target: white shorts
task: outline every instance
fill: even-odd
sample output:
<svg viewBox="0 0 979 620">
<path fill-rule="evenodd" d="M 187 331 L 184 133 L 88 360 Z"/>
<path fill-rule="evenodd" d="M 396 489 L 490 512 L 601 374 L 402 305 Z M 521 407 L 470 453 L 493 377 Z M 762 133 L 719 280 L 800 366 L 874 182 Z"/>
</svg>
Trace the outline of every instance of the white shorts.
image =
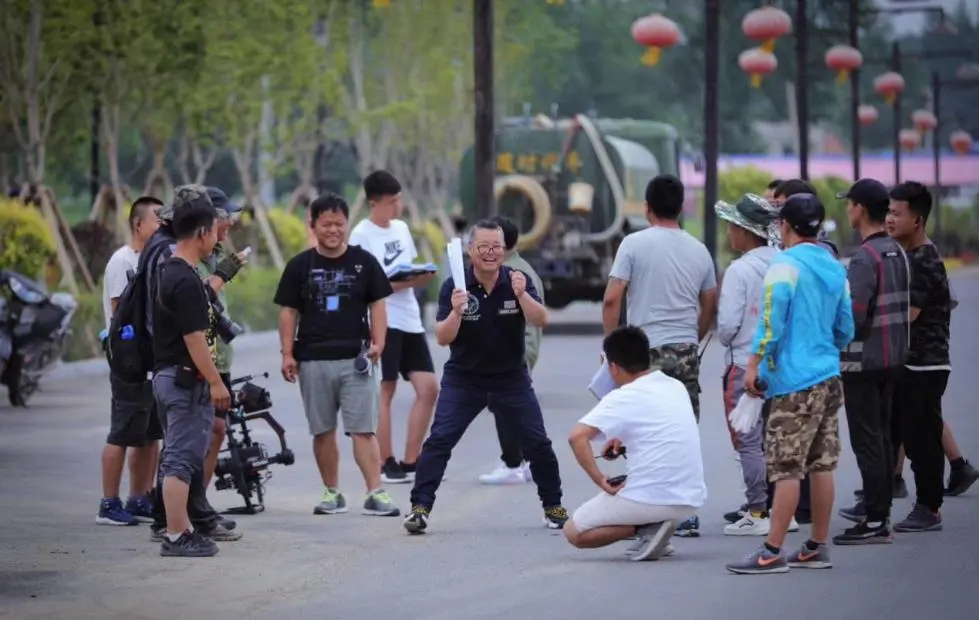
<svg viewBox="0 0 979 620">
<path fill-rule="evenodd" d="M 694 515 L 697 511 L 693 506 L 657 505 L 646 504 L 602 492 L 578 507 L 571 519 L 577 532 L 583 532 L 601 527 L 628 525 L 637 526 L 668 521 L 679 523 Z"/>
</svg>

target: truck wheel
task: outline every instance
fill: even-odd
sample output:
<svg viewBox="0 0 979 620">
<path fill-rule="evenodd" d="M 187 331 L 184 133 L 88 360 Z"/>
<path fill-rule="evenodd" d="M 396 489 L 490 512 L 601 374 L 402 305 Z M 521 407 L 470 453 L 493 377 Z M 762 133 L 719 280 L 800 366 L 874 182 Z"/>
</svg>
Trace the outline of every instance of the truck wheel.
<svg viewBox="0 0 979 620">
<path fill-rule="evenodd" d="M 561 291 L 547 291 L 545 298 L 545 304 L 548 308 L 558 310 L 565 308 L 570 304 L 572 300 L 570 295 Z"/>
</svg>

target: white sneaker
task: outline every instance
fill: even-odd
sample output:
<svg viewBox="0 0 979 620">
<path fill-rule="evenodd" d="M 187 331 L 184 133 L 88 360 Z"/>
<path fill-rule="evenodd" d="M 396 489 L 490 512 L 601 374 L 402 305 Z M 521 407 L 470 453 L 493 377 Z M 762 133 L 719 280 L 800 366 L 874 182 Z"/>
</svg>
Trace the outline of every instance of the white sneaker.
<svg viewBox="0 0 979 620">
<path fill-rule="evenodd" d="M 770 522 L 769 518 L 756 515 L 750 512 L 746 512 L 741 519 L 734 523 L 729 524 L 724 527 L 724 534 L 728 536 L 767 536 L 770 530 Z"/>
<path fill-rule="evenodd" d="M 525 484 L 527 480 L 522 466 L 515 468 L 508 468 L 502 463 L 489 474 L 484 474 L 479 476 L 479 483 L 487 485 L 514 485 Z"/>
<path fill-rule="evenodd" d="M 800 527 L 798 522 L 796 521 L 795 517 L 793 517 L 788 528 L 788 532 L 795 532 L 799 531 Z"/>
<path fill-rule="evenodd" d="M 524 478 L 527 483 L 532 483 L 533 479 L 529 463 L 525 461 L 520 467 L 521 472 Z"/>
</svg>

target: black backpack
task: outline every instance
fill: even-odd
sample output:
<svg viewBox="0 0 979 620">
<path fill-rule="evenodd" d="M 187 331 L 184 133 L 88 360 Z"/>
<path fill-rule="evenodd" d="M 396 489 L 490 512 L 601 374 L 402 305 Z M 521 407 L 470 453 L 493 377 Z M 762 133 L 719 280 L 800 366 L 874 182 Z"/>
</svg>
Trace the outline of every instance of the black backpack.
<svg viewBox="0 0 979 620">
<path fill-rule="evenodd" d="M 106 351 L 111 372 L 124 382 L 139 383 L 144 382 L 153 365 L 152 340 L 147 327 L 146 301 L 147 297 L 145 272 L 139 268 L 130 279 L 119 298 L 117 307 L 110 322 Z"/>
<path fill-rule="evenodd" d="M 150 298 L 148 289 L 149 271 L 154 268 L 168 242 L 156 242 L 152 239 L 141 254 L 136 272 L 130 278 L 118 301 L 116 309 L 111 319 L 105 348 L 111 372 L 120 379 L 127 382 L 140 383 L 145 381 L 147 376 L 153 369 L 154 363 L 152 337 L 148 324 L 150 319 L 147 304 Z"/>
</svg>

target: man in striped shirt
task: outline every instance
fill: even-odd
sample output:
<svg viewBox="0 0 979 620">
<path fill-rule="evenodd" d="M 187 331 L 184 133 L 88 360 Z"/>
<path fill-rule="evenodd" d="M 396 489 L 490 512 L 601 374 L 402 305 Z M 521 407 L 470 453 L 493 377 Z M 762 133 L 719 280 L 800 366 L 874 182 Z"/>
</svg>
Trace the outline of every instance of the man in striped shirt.
<svg viewBox="0 0 979 620">
<path fill-rule="evenodd" d="M 850 260 L 848 278 L 853 306 L 855 338 L 841 354 L 841 367 L 851 445 L 861 473 L 864 496 L 854 507 L 840 509 L 840 515 L 857 524 L 834 538 L 836 544 L 871 544 L 892 542 L 888 524 L 894 491 L 893 477 L 895 453 L 891 441 L 891 414 L 895 383 L 901 372 L 907 355 L 909 338 L 909 301 L 910 271 L 907 258 L 902 248 L 884 229 L 891 201 L 886 186 L 873 179 L 861 179 L 839 197 L 847 200 L 846 211 L 851 227 L 860 234 L 862 244 Z"/>
</svg>

